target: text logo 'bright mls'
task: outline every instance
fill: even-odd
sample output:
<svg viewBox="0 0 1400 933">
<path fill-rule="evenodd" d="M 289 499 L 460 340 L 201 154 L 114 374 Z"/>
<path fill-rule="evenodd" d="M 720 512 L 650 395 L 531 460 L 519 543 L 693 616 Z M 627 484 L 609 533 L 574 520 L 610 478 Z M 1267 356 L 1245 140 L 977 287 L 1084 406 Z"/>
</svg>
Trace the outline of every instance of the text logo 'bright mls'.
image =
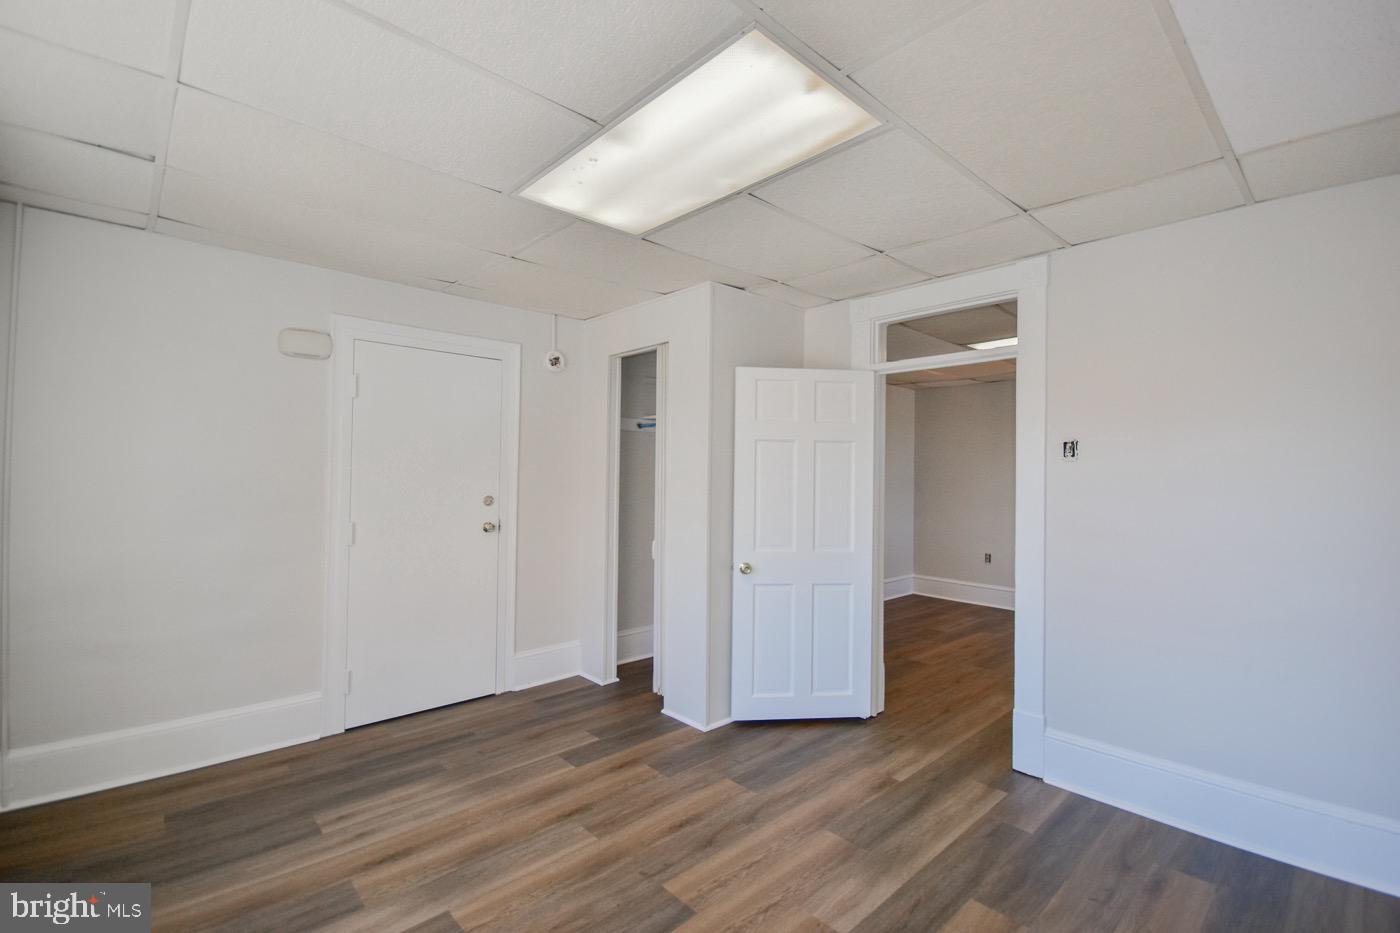
<svg viewBox="0 0 1400 933">
<path fill-rule="evenodd" d="M 150 931 L 150 884 L 121 883 L 117 884 L 79 884 L 55 891 L 56 886 L 43 884 L 22 884 L 4 885 L 8 910 L 0 913 L 0 933 L 67 927 L 73 923 L 78 929 L 112 931 Z"/>
</svg>

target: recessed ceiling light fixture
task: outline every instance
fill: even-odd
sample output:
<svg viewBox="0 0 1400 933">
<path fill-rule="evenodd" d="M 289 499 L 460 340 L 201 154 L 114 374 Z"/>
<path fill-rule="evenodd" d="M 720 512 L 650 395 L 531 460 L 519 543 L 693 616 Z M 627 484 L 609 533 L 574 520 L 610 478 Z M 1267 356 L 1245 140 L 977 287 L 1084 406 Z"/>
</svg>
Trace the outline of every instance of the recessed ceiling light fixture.
<svg viewBox="0 0 1400 933">
<path fill-rule="evenodd" d="M 1006 338 L 968 344 L 969 349 L 980 350 L 996 349 L 1018 345 L 1018 337 L 1013 336 Z"/>
<path fill-rule="evenodd" d="M 520 191 L 523 197 L 627 233 L 640 234 L 751 185 L 878 126 L 878 120 L 765 35 L 752 29 Z"/>
</svg>

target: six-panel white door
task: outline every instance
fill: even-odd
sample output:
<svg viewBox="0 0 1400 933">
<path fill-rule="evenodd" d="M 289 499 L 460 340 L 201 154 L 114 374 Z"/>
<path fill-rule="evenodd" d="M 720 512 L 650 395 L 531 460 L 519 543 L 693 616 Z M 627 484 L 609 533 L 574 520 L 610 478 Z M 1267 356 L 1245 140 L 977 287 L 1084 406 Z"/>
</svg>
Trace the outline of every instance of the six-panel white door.
<svg viewBox="0 0 1400 933">
<path fill-rule="evenodd" d="M 732 715 L 735 720 L 857 717 L 871 716 L 874 445 L 874 373 L 867 371 L 743 368 L 736 371 Z"/>
<path fill-rule="evenodd" d="M 351 425 L 350 513 L 354 538 L 349 550 L 347 652 L 350 670 L 345 725 L 354 726 L 495 693 L 497 606 L 501 462 L 501 362 L 468 355 L 356 340 L 353 349 L 357 386 Z"/>
</svg>

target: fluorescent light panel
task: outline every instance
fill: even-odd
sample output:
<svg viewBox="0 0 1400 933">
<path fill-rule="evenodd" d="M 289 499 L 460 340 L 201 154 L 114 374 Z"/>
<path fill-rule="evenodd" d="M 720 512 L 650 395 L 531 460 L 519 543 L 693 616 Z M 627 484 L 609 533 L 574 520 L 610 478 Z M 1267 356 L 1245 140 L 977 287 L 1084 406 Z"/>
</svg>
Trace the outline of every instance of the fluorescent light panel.
<svg viewBox="0 0 1400 933">
<path fill-rule="evenodd" d="M 996 349 L 1018 345 L 1018 338 L 1013 336 L 1006 338 L 968 344 L 970 349 L 979 350 Z"/>
<path fill-rule="evenodd" d="M 761 32 L 748 32 L 520 192 L 523 197 L 627 233 L 640 234 L 740 190 L 878 126 L 880 122 Z"/>
</svg>

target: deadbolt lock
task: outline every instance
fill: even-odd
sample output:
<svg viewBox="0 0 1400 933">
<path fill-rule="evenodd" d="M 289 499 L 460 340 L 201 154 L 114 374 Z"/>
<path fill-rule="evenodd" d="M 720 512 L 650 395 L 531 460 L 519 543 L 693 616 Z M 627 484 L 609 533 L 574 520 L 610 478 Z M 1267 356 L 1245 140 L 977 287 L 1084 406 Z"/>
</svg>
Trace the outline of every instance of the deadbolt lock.
<svg viewBox="0 0 1400 933">
<path fill-rule="evenodd" d="M 483 497 L 483 505 L 490 506 L 494 504 L 494 497 L 488 494 Z"/>
</svg>

